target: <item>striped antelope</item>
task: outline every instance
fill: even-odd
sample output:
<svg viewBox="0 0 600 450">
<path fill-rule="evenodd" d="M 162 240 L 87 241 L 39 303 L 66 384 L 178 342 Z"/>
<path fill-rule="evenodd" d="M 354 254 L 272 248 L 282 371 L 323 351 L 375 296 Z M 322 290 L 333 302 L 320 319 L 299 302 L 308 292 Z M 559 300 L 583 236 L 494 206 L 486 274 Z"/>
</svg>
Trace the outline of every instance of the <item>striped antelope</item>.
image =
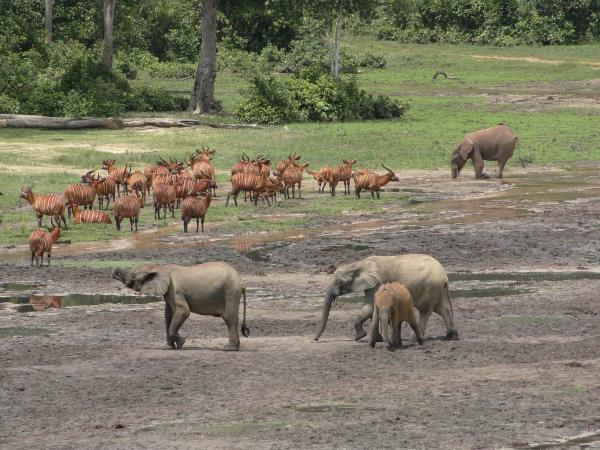
<svg viewBox="0 0 600 450">
<path fill-rule="evenodd" d="M 93 208 L 93 204 L 95 200 L 96 193 L 89 185 L 81 183 L 69 185 L 65 190 L 63 195 L 64 195 L 67 205 L 68 217 L 71 218 L 71 205 L 76 204 L 85 208 L 89 206 L 89 209 Z"/>
<path fill-rule="evenodd" d="M 154 216 L 155 219 L 160 219 L 160 209 L 163 208 L 164 212 L 164 217 L 166 220 L 167 208 L 172 212 L 172 216 L 174 217 L 176 198 L 176 186 L 173 184 L 158 184 L 153 187 L 153 194 Z"/>
<path fill-rule="evenodd" d="M 264 201 L 266 200 L 270 207 L 270 199 L 274 201 L 277 206 L 277 192 L 284 193 L 284 187 L 282 182 L 279 178 L 275 177 L 271 177 L 269 178 L 265 178 L 264 190 L 259 193 L 260 198 Z"/>
<path fill-rule="evenodd" d="M 123 219 L 128 218 L 130 219 L 130 229 L 133 233 L 133 226 L 135 222 L 135 230 L 138 231 L 138 220 L 141 206 L 143 205 L 143 197 L 137 195 L 134 190 L 131 195 L 126 197 L 120 197 L 114 202 L 113 211 L 117 230 L 121 231 L 121 223 Z"/>
<path fill-rule="evenodd" d="M 228 207 L 229 199 L 233 196 L 234 202 L 236 207 L 238 206 L 237 201 L 237 197 L 240 192 L 260 193 L 264 189 L 265 181 L 265 177 L 251 173 L 237 173 L 232 175 L 230 179 L 232 187 L 232 190 L 228 193 L 225 206 Z M 258 195 L 254 195 L 253 198 L 255 206 L 257 205 Z"/>
<path fill-rule="evenodd" d="M 204 233 L 204 223 L 206 214 L 211 202 L 211 193 L 209 192 L 199 197 L 193 196 L 187 197 L 182 203 L 181 207 L 182 215 L 182 219 L 184 227 L 184 232 L 187 233 L 190 220 L 195 218 L 197 227 L 196 231 L 198 234 L 199 226 L 199 221 L 201 224 L 202 233 Z"/>
<path fill-rule="evenodd" d="M 193 158 L 190 158 L 191 168 L 192 168 L 193 178 L 199 180 L 209 180 L 215 183 L 216 177 L 215 169 L 209 160 L 204 159 L 199 161 L 193 162 Z M 217 193 L 213 188 L 213 194 Z"/>
<path fill-rule="evenodd" d="M 318 192 L 323 193 L 325 188 L 330 181 L 332 173 L 332 169 L 327 165 L 324 165 L 316 171 L 311 171 L 307 169 L 307 173 L 313 176 L 313 177 L 318 184 Z"/>
<path fill-rule="evenodd" d="M 43 230 L 34 230 L 29 236 L 28 240 L 31 256 L 31 266 L 33 266 L 33 261 L 35 256 L 36 264 L 39 266 L 43 265 L 43 254 L 47 253 L 48 266 L 50 266 L 51 253 L 53 244 L 57 242 L 60 236 L 60 228 L 56 227 L 49 231 Z"/>
<path fill-rule="evenodd" d="M 204 192 L 209 189 L 213 189 L 213 191 L 218 187 L 217 184 L 210 180 L 206 179 L 197 180 L 185 179 L 179 179 L 176 188 L 176 193 L 177 203 L 176 208 L 179 208 L 181 200 L 191 195 L 195 195 L 198 193 Z"/>
<path fill-rule="evenodd" d="M 292 165 L 288 166 L 282 174 L 281 177 L 283 183 L 285 187 L 285 198 L 290 199 L 289 192 L 291 186 L 292 191 L 292 195 L 295 199 L 295 185 L 298 184 L 299 197 L 301 200 L 301 187 L 303 170 L 310 165 L 307 163 L 297 166 Z"/>
<path fill-rule="evenodd" d="M 350 195 L 350 181 L 352 178 L 352 165 L 356 164 L 357 160 L 343 160 L 343 165 L 337 166 L 333 169 L 332 174 L 332 183 L 335 183 L 332 187 L 332 196 L 335 196 L 335 190 L 337 186 L 337 182 L 342 181 L 344 184 L 344 195 Z"/>
<path fill-rule="evenodd" d="M 245 152 L 242 155 L 241 159 L 232 166 L 231 171 L 231 175 L 234 175 L 238 173 L 242 173 L 247 171 L 246 167 L 249 166 L 253 165 L 253 163 L 249 158 Z"/>
<path fill-rule="evenodd" d="M 381 162 L 382 167 L 387 170 L 387 173 L 383 175 L 379 175 L 376 173 L 367 169 L 358 169 L 353 175 L 356 197 L 360 199 L 360 193 L 362 189 L 369 190 L 373 198 L 377 193 L 377 198 L 380 198 L 380 189 L 391 181 L 400 181 L 392 170 L 383 165 L 383 162 Z"/>
<path fill-rule="evenodd" d="M 290 154 L 287 158 L 279 162 L 276 167 L 276 171 L 280 173 L 284 172 L 286 168 L 292 165 L 298 167 L 297 161 L 301 159 L 301 156 L 299 156 L 294 153 L 295 154 Z"/>
<path fill-rule="evenodd" d="M 73 220 L 74 224 L 89 223 L 100 223 L 111 224 L 112 222 L 109 215 L 105 211 L 93 210 L 85 210 L 79 211 L 78 206 L 76 203 L 69 205 L 73 212 Z"/>
<path fill-rule="evenodd" d="M 106 208 L 107 210 L 110 203 L 110 197 L 112 196 L 114 202 L 115 198 L 115 194 L 116 182 L 113 178 L 108 177 L 106 178 L 101 178 L 98 173 L 96 179 L 93 174 L 93 170 L 82 177 L 82 180 L 90 185 L 95 192 L 98 198 L 99 209 L 103 209 L 104 199 L 106 199 Z"/>
<path fill-rule="evenodd" d="M 32 184 L 34 185 L 23 187 L 21 189 L 20 197 L 25 199 L 34 209 L 38 222 L 38 226 L 42 227 L 42 217 L 45 215 L 51 216 L 51 225 L 54 226 L 54 221 L 56 221 L 56 226 L 60 228 L 62 222 L 65 228 L 67 228 L 64 212 L 66 202 L 64 196 L 60 194 L 34 194 L 33 189 L 37 183 Z"/>
<path fill-rule="evenodd" d="M 144 174 L 147 178 L 147 194 L 150 194 L 150 189 L 153 184 L 153 179 L 155 175 L 168 175 L 169 173 L 168 169 L 158 164 L 152 164 L 145 167 L 143 171 Z"/>
<path fill-rule="evenodd" d="M 102 169 L 107 170 L 108 174 L 107 178 L 111 178 L 115 180 L 116 185 L 117 193 L 120 197 L 121 186 L 123 186 L 125 193 L 127 193 L 127 177 L 131 170 L 128 171 L 127 167 L 117 167 L 114 165 L 116 161 L 113 159 L 103 160 L 103 165 Z"/>
<path fill-rule="evenodd" d="M 163 184 L 170 185 L 176 185 L 178 182 L 178 177 L 179 176 L 168 173 L 170 174 L 158 174 L 153 177 L 152 185 L 152 189 L 155 189 L 157 185 Z"/>
<path fill-rule="evenodd" d="M 148 187 L 148 179 L 146 175 L 140 171 L 131 172 L 131 170 L 127 178 L 127 182 L 131 190 L 135 192 L 140 196 L 143 197 L 143 205 L 146 201 L 146 195 Z"/>
</svg>

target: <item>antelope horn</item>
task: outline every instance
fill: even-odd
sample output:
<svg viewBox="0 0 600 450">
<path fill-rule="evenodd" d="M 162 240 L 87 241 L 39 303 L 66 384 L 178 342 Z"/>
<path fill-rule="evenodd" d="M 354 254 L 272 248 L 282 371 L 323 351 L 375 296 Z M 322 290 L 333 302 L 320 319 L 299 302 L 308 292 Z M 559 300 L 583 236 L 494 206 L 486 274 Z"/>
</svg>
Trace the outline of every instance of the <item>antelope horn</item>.
<svg viewBox="0 0 600 450">
<path fill-rule="evenodd" d="M 382 167 L 388 171 L 393 173 L 393 171 L 384 165 L 382 161 L 381 162 Z"/>
</svg>

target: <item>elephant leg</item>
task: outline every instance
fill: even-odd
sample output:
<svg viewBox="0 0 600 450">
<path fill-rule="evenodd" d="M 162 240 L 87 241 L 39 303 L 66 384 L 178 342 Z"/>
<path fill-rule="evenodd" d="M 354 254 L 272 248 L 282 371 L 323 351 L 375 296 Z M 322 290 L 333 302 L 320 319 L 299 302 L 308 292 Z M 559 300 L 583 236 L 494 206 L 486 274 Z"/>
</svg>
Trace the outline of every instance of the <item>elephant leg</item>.
<svg viewBox="0 0 600 450">
<path fill-rule="evenodd" d="M 166 333 L 167 345 L 172 348 L 175 349 L 175 344 L 169 333 L 171 322 L 172 322 L 173 314 L 171 307 L 168 302 L 165 301 L 164 314 L 165 319 Z"/>
<path fill-rule="evenodd" d="M 419 345 L 423 345 L 423 339 L 417 323 L 416 317 L 413 309 L 411 309 L 408 314 L 407 321 L 410 327 L 411 327 L 415 334 Z"/>
<path fill-rule="evenodd" d="M 377 308 L 374 308 L 374 311 L 372 317 L 371 332 L 369 340 L 369 345 L 373 348 L 375 348 L 376 342 L 374 338 L 377 333 L 379 333 L 379 312 Z"/>
<path fill-rule="evenodd" d="M 490 178 L 483 172 L 484 166 L 484 162 L 478 150 L 472 152 L 472 160 L 474 165 L 475 171 L 475 177 L 476 179 L 485 178 Z"/>
<path fill-rule="evenodd" d="M 420 331 L 423 338 L 425 336 L 425 332 L 427 325 L 429 319 L 432 313 L 432 312 L 429 308 L 428 310 L 420 311 L 419 326 Z"/>
<path fill-rule="evenodd" d="M 189 307 L 185 299 L 182 295 L 175 295 L 174 301 L 175 305 L 175 309 L 169 329 L 169 335 L 174 342 L 176 349 L 180 349 L 185 343 L 185 338 L 179 336 L 178 332 L 180 328 L 187 318 L 189 317 L 190 313 Z"/>
<path fill-rule="evenodd" d="M 437 314 L 441 316 L 444 322 L 447 332 L 447 333 L 444 339 L 447 340 L 458 340 L 458 333 L 455 327 L 453 320 L 453 315 L 451 305 L 447 299 L 443 299 L 436 307 L 434 310 Z M 421 329 L 422 333 L 424 331 Z"/>
<path fill-rule="evenodd" d="M 375 288 L 364 291 L 365 297 L 365 304 L 360 314 L 355 321 L 355 340 L 359 340 L 367 335 L 363 328 L 363 323 L 368 320 L 372 318 L 374 306 L 374 295 L 377 288 Z M 375 340 L 375 342 L 382 342 L 383 340 L 378 328 L 376 329 L 373 337 Z"/>
<path fill-rule="evenodd" d="M 503 171 L 505 166 L 507 162 L 506 160 L 500 161 L 499 159 L 498 164 L 498 171 L 497 178 L 499 179 L 503 178 Z"/>
<path fill-rule="evenodd" d="M 229 334 L 229 342 L 224 346 L 223 351 L 239 351 L 240 341 L 238 331 L 237 329 L 238 325 L 238 320 L 236 319 L 223 317 L 224 320 L 228 328 Z"/>
<path fill-rule="evenodd" d="M 401 326 L 402 322 L 397 322 L 396 320 L 392 320 L 392 348 L 402 348 L 401 331 Z"/>
</svg>

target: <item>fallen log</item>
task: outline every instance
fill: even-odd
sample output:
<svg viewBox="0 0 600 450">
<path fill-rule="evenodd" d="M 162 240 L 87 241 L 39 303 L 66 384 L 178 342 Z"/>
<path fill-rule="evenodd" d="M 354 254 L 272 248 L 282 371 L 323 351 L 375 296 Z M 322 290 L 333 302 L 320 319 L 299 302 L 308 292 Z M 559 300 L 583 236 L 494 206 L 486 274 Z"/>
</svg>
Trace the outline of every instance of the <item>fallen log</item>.
<svg viewBox="0 0 600 450">
<path fill-rule="evenodd" d="M 129 119 L 123 119 L 123 125 L 125 128 L 134 127 L 142 127 L 151 126 L 168 128 L 169 127 L 187 127 L 202 126 L 214 128 L 231 129 L 253 129 L 259 127 L 255 124 L 237 124 L 215 123 L 203 121 L 195 119 L 184 119 L 162 118 L 133 118 Z"/>
<path fill-rule="evenodd" d="M 120 119 L 108 118 L 93 118 L 75 119 L 59 117 L 34 116 L 28 115 L 20 115 L 0 114 L 0 128 L 30 128 L 54 130 L 72 130 L 92 128 L 119 129 L 123 129 L 123 124 Z"/>
<path fill-rule="evenodd" d="M 85 118 L 77 119 L 61 117 L 53 117 L 29 115 L 5 114 L 0 114 L 0 128 L 22 128 L 53 129 L 57 130 L 62 129 L 69 130 L 91 128 L 121 129 L 125 128 L 146 127 L 161 127 L 165 128 L 174 127 L 190 127 L 201 126 L 213 128 L 230 129 L 251 129 L 260 128 L 255 124 L 237 124 L 215 123 L 193 119 L 159 118 L 130 118 L 126 119 L 104 118 Z"/>
</svg>

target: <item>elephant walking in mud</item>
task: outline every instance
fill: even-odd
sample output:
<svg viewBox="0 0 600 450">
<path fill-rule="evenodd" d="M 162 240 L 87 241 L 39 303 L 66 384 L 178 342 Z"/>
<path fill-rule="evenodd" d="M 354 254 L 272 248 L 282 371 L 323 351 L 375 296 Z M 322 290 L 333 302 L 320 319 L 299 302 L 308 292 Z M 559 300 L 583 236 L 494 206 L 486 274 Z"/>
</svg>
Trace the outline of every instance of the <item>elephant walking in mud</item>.
<svg viewBox="0 0 600 450">
<path fill-rule="evenodd" d="M 239 350 L 240 341 L 237 329 L 238 325 L 240 300 L 243 295 L 244 305 L 241 333 L 246 337 L 250 334 L 246 324 L 246 290 L 237 271 L 231 266 L 223 262 L 211 262 L 189 267 L 169 266 L 145 266 L 136 269 L 114 268 L 111 275 L 130 288 L 145 295 L 162 296 L 165 301 L 165 320 L 167 344 L 174 349 L 179 349 L 184 345 L 185 339 L 177 333 L 191 312 L 198 314 L 223 318 L 229 330 L 229 341 L 224 350 Z"/>
<path fill-rule="evenodd" d="M 420 314 L 419 321 L 420 334 L 424 337 L 427 323 L 433 311 L 442 317 L 447 331 L 445 339 L 458 339 L 458 333 L 454 324 L 453 313 L 449 291 L 447 274 L 439 262 L 430 256 L 421 254 L 407 254 L 396 256 L 371 256 L 358 261 L 341 266 L 335 271 L 331 282 L 327 289 L 324 301 L 321 326 L 314 339 L 318 340 L 326 327 L 331 307 L 337 297 L 348 293 L 364 291 L 365 298 L 363 310 L 355 321 L 356 341 L 367 335 L 363 328 L 363 323 L 372 318 L 374 307 L 374 297 L 377 290 L 382 284 L 396 282 L 404 284 L 409 291 Z M 379 331 L 375 330 L 377 336 L 372 337 L 378 342 L 382 341 Z"/>
<path fill-rule="evenodd" d="M 498 162 L 498 171 L 497 178 L 502 178 L 504 168 L 507 162 L 512 156 L 518 141 L 517 135 L 505 124 L 500 124 L 497 126 L 481 130 L 465 135 L 461 142 L 454 147 L 451 159 L 451 173 L 453 179 L 457 178 L 468 158 L 472 159 L 475 171 L 475 178 L 490 178 L 483 172 L 484 164 L 484 160 Z"/>
</svg>

